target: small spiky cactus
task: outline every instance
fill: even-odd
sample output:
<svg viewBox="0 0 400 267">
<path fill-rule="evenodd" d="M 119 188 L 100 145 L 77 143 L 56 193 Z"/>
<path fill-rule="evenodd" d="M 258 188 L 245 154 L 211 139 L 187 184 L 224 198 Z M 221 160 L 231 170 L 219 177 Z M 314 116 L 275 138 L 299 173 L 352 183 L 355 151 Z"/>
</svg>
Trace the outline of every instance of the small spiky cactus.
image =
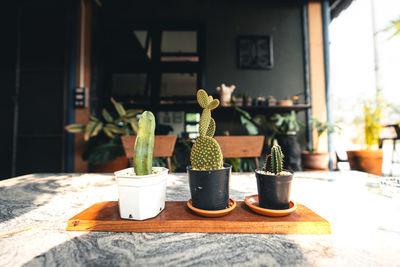
<svg viewBox="0 0 400 267">
<path fill-rule="evenodd" d="M 272 173 L 278 176 L 281 172 L 282 174 L 283 164 L 283 158 L 284 156 L 281 150 L 281 148 L 276 142 L 271 149 L 271 154 L 267 155 L 264 163 L 263 170 L 264 171 Z"/>
<path fill-rule="evenodd" d="M 135 143 L 134 152 L 134 157 L 135 173 L 139 176 L 152 174 L 152 163 L 154 144 L 155 120 L 153 113 L 149 111 L 144 111 L 139 120 L 139 127 Z"/>
<path fill-rule="evenodd" d="M 216 108 L 219 104 L 219 99 L 213 99 L 213 97 L 208 95 L 205 90 L 201 89 L 197 93 L 197 99 L 199 104 L 203 109 L 203 111 L 200 120 L 199 131 L 200 137 L 197 138 L 192 148 L 191 154 L 190 158 L 191 164 L 194 170 L 215 170 L 219 169 L 223 167 L 223 158 L 221 150 L 219 145 L 215 139 L 213 139 L 216 127 L 214 119 L 211 116 L 211 111 Z"/>
</svg>

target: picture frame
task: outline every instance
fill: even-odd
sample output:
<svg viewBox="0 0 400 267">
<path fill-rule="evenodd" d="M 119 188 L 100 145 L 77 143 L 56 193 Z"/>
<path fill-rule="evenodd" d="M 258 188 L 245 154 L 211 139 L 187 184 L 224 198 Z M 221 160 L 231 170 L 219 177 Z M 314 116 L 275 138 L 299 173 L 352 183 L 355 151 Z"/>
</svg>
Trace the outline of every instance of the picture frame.
<svg viewBox="0 0 400 267">
<path fill-rule="evenodd" d="M 267 70 L 273 68 L 273 45 L 272 36 L 268 35 L 242 35 L 237 37 L 237 67 L 241 69 L 254 69 Z"/>
</svg>

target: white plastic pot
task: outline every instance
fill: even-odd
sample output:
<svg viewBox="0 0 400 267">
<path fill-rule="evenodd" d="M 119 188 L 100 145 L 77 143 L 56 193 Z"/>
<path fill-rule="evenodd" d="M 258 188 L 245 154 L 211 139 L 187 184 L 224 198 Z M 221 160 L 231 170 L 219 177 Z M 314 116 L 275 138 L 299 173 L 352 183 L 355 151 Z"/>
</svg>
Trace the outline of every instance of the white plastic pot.
<svg viewBox="0 0 400 267">
<path fill-rule="evenodd" d="M 134 173 L 134 168 L 129 168 L 115 172 L 114 174 L 118 184 L 119 198 L 119 208 L 121 219 L 143 220 L 157 216 L 165 207 L 166 191 L 166 185 L 168 173 L 168 169 L 161 167 L 153 167 L 153 171 L 157 171 L 157 174 L 154 174 L 142 176 L 136 176 Z"/>
</svg>

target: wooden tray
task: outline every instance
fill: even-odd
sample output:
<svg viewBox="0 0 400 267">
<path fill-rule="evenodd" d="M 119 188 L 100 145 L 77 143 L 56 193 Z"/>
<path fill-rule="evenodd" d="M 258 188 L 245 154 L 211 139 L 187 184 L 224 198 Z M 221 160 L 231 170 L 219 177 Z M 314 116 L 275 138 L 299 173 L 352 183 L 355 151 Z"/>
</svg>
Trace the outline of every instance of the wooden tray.
<svg viewBox="0 0 400 267">
<path fill-rule="evenodd" d="M 159 215 L 154 218 L 142 221 L 124 220 L 120 218 L 118 206 L 118 202 L 114 201 L 97 203 L 68 220 L 66 231 L 98 231 L 121 232 L 192 232 L 215 233 L 259 233 L 282 234 L 315 234 L 319 235 L 331 233 L 330 223 L 306 207 L 298 203 L 297 210 L 293 213 L 284 217 L 268 217 L 257 214 L 253 212 L 241 201 L 237 201 L 237 207 L 229 214 L 225 216 L 216 218 L 207 218 L 196 215 L 186 207 L 186 202 L 180 201 L 167 201 L 165 208 Z"/>
</svg>

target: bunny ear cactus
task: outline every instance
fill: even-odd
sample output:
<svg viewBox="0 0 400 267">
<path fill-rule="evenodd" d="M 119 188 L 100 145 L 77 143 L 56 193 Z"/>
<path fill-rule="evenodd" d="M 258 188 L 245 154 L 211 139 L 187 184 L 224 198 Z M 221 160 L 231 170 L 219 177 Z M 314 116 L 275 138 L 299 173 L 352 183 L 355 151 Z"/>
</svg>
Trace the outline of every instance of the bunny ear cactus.
<svg viewBox="0 0 400 267">
<path fill-rule="evenodd" d="M 223 158 L 221 150 L 219 145 L 215 139 L 213 139 L 216 127 L 215 121 L 211 116 L 211 111 L 219 106 L 219 99 L 213 99 L 213 97 L 208 95 L 205 90 L 201 89 L 197 93 L 197 99 L 199 104 L 203 109 L 203 111 L 200 119 L 199 132 L 200 136 L 196 140 L 192 148 L 190 159 L 192 166 L 194 170 L 215 170 L 223 168 Z"/>
<path fill-rule="evenodd" d="M 272 173 L 278 176 L 281 172 L 282 174 L 283 166 L 283 158 L 284 156 L 279 145 L 275 143 L 271 149 L 271 154 L 267 155 L 264 163 L 263 170 L 264 171 Z"/>
<path fill-rule="evenodd" d="M 154 145 L 155 119 L 153 113 L 149 111 L 144 111 L 139 120 L 139 127 L 135 144 L 134 151 L 134 157 L 135 173 L 139 176 L 152 174 L 152 162 Z"/>
</svg>

